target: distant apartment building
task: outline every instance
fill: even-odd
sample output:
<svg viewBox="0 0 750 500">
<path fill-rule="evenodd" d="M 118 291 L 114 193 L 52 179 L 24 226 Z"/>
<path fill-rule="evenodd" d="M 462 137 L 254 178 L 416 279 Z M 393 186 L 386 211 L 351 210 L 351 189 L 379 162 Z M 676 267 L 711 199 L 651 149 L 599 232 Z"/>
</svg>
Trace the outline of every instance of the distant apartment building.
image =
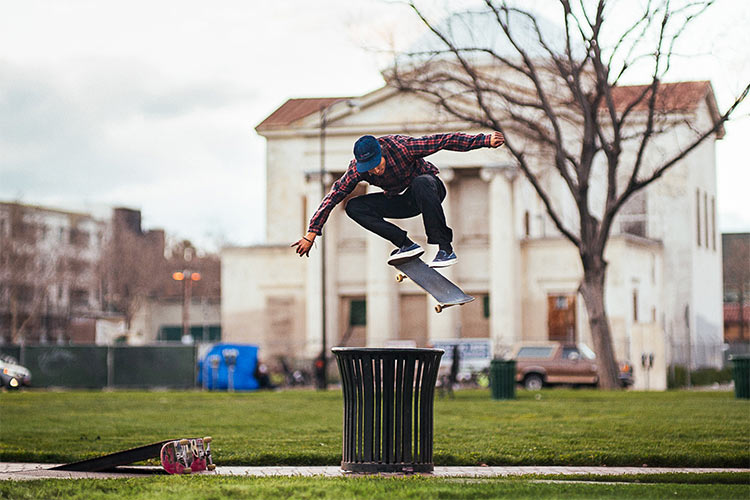
<svg viewBox="0 0 750 500">
<path fill-rule="evenodd" d="M 102 259 L 108 227 L 107 221 L 99 220 L 90 215 L 16 203 L 0 203 L 0 341 L 5 343 L 70 341 L 80 334 L 80 327 L 85 319 L 102 313 L 104 300 L 100 263 Z"/>
<path fill-rule="evenodd" d="M 162 310 L 181 310 L 184 299 L 184 284 L 172 280 L 173 271 L 191 268 L 203 278 L 191 284 L 192 309 L 200 308 L 191 321 L 200 327 L 198 339 L 220 339 L 219 305 L 220 289 L 218 258 L 197 256 L 195 250 L 184 243 L 178 245 L 179 255 L 166 255 L 166 239 L 164 230 L 142 230 L 140 211 L 126 208 L 115 208 L 110 218 L 98 218 L 88 214 L 17 203 L 2 202 L 0 206 L 0 343 L 108 343 L 119 341 L 142 344 L 157 341 L 182 340 L 174 332 L 182 330 L 182 312 L 166 314 Z"/>
</svg>

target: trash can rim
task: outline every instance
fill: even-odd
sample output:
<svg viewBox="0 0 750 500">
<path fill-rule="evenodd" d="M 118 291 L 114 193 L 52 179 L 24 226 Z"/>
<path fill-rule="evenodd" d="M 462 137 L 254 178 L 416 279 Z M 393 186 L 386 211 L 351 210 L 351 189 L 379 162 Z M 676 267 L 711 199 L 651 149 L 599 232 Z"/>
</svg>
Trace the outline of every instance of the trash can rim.
<svg viewBox="0 0 750 500">
<path fill-rule="evenodd" d="M 330 349 L 333 353 L 342 352 L 351 352 L 355 353 L 359 352 L 366 353 L 444 353 L 444 349 L 430 348 L 421 348 L 399 347 L 335 347 Z"/>
<path fill-rule="evenodd" d="M 750 360 L 750 354 L 738 354 L 736 355 L 730 355 L 728 358 L 729 361 L 740 360 Z"/>
</svg>

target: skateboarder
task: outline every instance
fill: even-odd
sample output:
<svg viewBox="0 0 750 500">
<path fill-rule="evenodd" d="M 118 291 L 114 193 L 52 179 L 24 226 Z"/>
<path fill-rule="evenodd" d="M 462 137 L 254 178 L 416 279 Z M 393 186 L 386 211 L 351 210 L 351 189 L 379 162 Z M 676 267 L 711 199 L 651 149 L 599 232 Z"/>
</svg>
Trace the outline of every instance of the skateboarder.
<svg viewBox="0 0 750 500">
<path fill-rule="evenodd" d="M 437 134 L 417 138 L 401 135 L 389 135 L 376 138 L 370 135 L 359 137 L 354 146 L 354 157 L 343 176 L 335 182 L 310 221 L 307 234 L 291 245 L 300 256 L 308 256 L 316 236 L 320 234 L 332 209 L 354 190 L 360 180 L 382 188 L 383 192 L 368 194 L 351 199 L 346 206 L 346 214 L 363 227 L 390 241 L 395 247 L 388 260 L 389 264 L 396 265 L 424 254 L 424 249 L 408 237 L 407 233 L 386 219 L 410 218 L 422 213 L 428 243 L 439 245 L 439 251 L 429 266 L 434 267 L 446 267 L 456 263 L 457 257 L 452 247 L 452 231 L 447 225 L 441 203 L 446 195 L 446 187 L 438 177 L 439 169 L 423 158 L 440 150 L 467 151 L 484 147 L 497 148 L 505 142 L 503 134 L 497 131 L 490 134 L 469 135 L 462 133 Z"/>
</svg>

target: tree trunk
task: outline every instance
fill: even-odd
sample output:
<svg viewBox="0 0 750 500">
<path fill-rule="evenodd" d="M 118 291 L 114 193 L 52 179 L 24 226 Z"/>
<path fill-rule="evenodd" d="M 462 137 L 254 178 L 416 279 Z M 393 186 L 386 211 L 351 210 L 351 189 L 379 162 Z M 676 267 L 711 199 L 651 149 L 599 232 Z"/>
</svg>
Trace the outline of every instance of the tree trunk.
<svg viewBox="0 0 750 500">
<path fill-rule="evenodd" d="M 604 299 L 605 263 L 603 257 L 595 257 L 591 259 L 584 259 L 584 277 L 579 289 L 585 303 L 595 352 L 597 357 L 597 363 L 599 382 L 599 387 L 605 389 L 615 389 L 620 387 L 618 380 L 618 366 L 614 354 L 611 332 L 606 313 Z"/>
</svg>

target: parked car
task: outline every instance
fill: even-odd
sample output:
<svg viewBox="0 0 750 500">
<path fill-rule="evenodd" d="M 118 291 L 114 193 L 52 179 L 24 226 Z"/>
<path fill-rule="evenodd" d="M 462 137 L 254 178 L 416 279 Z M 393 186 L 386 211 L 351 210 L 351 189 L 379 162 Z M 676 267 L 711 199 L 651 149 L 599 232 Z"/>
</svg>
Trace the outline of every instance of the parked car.
<svg viewBox="0 0 750 500">
<path fill-rule="evenodd" d="M 577 386 L 583 385 L 598 386 L 598 381 L 596 358 L 595 353 L 586 344 L 574 344 L 550 341 L 550 342 L 521 343 L 514 349 L 512 357 L 516 362 L 516 381 L 524 386 L 528 390 L 538 390 L 547 385 L 567 384 Z M 619 366 L 619 380 L 623 387 L 632 384 L 632 368 L 628 362 L 621 362 Z"/>
<path fill-rule="evenodd" d="M 18 389 L 22 386 L 29 386 L 31 382 L 31 375 L 28 369 L 20 365 L 16 359 L 8 355 L 0 355 L 0 385 L 8 389 Z"/>
</svg>

